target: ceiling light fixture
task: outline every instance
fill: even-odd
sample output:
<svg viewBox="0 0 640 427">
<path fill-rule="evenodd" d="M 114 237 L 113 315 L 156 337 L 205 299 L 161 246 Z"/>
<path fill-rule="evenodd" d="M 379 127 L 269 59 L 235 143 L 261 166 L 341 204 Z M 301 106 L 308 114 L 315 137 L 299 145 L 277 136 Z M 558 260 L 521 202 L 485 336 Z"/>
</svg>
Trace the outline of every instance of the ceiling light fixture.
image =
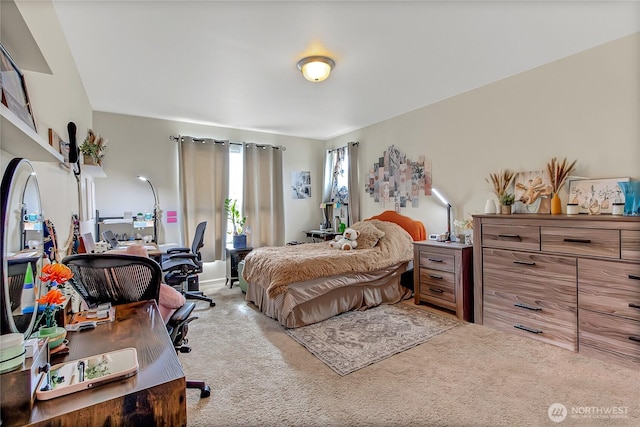
<svg viewBox="0 0 640 427">
<path fill-rule="evenodd" d="M 319 82 L 327 79 L 333 67 L 335 67 L 335 63 L 332 59 L 325 56 L 312 56 L 301 59 L 296 65 L 306 79 L 312 82 Z"/>
</svg>

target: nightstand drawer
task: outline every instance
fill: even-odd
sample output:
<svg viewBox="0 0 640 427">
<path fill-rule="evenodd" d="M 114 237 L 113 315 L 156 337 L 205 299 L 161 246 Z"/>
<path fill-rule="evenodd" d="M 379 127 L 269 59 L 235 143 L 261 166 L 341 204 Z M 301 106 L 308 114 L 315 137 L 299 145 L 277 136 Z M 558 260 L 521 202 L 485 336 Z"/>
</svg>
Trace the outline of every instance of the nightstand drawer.
<svg viewBox="0 0 640 427">
<path fill-rule="evenodd" d="M 436 252 L 425 250 L 420 250 L 420 267 L 436 270 L 442 271 L 453 272 L 455 271 L 455 257 L 451 254 L 444 254 Z"/>
<path fill-rule="evenodd" d="M 482 245 L 486 247 L 491 247 L 507 249 L 527 250 L 540 251 L 540 231 L 539 227 L 535 226 L 499 225 L 492 225 L 486 224 L 482 226 Z"/>
<path fill-rule="evenodd" d="M 640 264 L 632 264 L 612 261 L 581 259 L 578 262 L 578 283 L 579 305 L 581 309 L 587 309 L 613 315 L 620 316 L 640 321 Z"/>
<path fill-rule="evenodd" d="M 455 274 L 436 270 L 420 268 L 420 279 L 419 292 L 421 297 L 436 298 L 454 303 L 456 302 L 455 289 Z"/>
<path fill-rule="evenodd" d="M 541 247 L 543 251 L 558 252 L 565 254 L 594 256 L 610 258 L 620 258 L 620 231 L 612 229 L 583 229 L 564 227 L 541 227 Z"/>
<path fill-rule="evenodd" d="M 640 322 L 635 321 L 593 312 L 586 310 L 580 310 L 579 325 L 580 330 L 579 339 L 580 352 L 589 355 L 592 353 L 597 356 L 603 356 L 615 359 L 621 362 L 626 362 L 640 366 Z"/>
<path fill-rule="evenodd" d="M 621 230 L 621 259 L 640 261 L 640 230 Z"/>
</svg>

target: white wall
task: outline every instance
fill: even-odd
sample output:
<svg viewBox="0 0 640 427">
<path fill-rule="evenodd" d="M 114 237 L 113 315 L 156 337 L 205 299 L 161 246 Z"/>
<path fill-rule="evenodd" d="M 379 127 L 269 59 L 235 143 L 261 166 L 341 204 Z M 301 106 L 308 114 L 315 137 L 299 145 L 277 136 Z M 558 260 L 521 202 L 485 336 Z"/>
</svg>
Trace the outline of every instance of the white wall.
<svg viewBox="0 0 640 427">
<path fill-rule="evenodd" d="M 433 185 L 443 192 L 455 209 L 454 219 L 483 212 L 486 199 L 492 197 L 491 187 L 485 180 L 489 173 L 508 168 L 514 171 L 542 170 L 552 157 L 578 159 L 574 175 L 594 178 L 615 177 L 640 177 L 640 127 L 638 119 L 640 115 L 640 32 L 632 35 L 434 104 L 373 125 L 328 141 L 329 148 L 343 145 L 349 141 L 360 141 L 360 180 L 386 148 L 392 145 L 414 158 L 423 154 L 433 162 Z M 419 208 L 403 208 L 402 213 L 423 222 L 429 232 L 440 232 L 446 229 L 446 211 L 435 198 L 422 196 Z M 385 209 L 360 190 L 361 213 L 364 219 Z M 566 203 L 566 185 L 560 195 Z"/>
<path fill-rule="evenodd" d="M 322 168 L 324 145 L 322 141 L 234 129 L 100 112 L 94 112 L 95 131 L 108 139 L 106 156 L 103 161 L 103 168 L 108 178 L 96 178 L 96 204 L 102 216 L 122 216 L 125 211 L 142 212 L 152 210 L 154 197 L 148 184 L 135 178 L 138 174 L 145 176 L 154 184 L 163 213 L 159 242 L 171 242 L 190 245 L 192 236 L 181 237 L 180 213 L 178 213 L 179 223 L 166 224 L 166 210 L 179 210 L 178 167 L 177 143 L 168 137 L 181 135 L 229 140 L 239 142 L 243 141 L 284 146 L 284 168 L 286 241 L 303 239 L 302 230 L 318 227 L 322 217 L 320 212 Z M 310 170 L 314 187 L 311 200 L 292 200 L 290 191 L 291 171 Z M 249 217 L 247 224 L 252 223 Z"/>
<path fill-rule="evenodd" d="M 77 124 L 79 139 L 86 133 L 86 129 L 92 126 L 92 109 L 65 40 L 51 1 L 17 2 L 18 7 L 53 74 L 45 74 L 23 70 L 37 129 L 39 135 L 48 141 L 48 128 L 54 129 L 63 139 L 68 141 L 67 123 L 73 121 Z M 78 213 L 78 196 L 76 182 L 72 172 L 62 167 L 59 163 L 33 162 L 38 178 L 45 218 L 52 220 L 55 225 L 60 243 L 64 245 L 69 235 L 72 213 Z M 2 172 L 10 159 L 15 156 L 2 152 Z"/>
</svg>

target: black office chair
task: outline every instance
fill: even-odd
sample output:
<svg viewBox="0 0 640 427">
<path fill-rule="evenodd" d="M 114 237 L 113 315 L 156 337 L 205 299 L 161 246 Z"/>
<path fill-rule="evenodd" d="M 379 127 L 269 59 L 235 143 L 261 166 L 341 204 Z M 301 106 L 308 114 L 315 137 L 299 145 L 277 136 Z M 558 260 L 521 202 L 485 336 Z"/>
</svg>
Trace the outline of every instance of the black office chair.
<svg viewBox="0 0 640 427">
<path fill-rule="evenodd" d="M 176 288 L 181 291 L 187 299 L 194 299 L 208 302 L 210 306 L 215 306 L 215 302 L 210 298 L 203 294 L 199 289 L 199 275 L 203 270 L 203 265 L 201 257 L 200 250 L 204 245 L 204 233 L 207 225 L 206 221 L 198 224 L 195 233 L 191 248 L 181 247 L 174 247 L 167 250 L 167 255 L 162 264 L 162 270 L 166 273 L 164 278 L 165 283 Z"/>
<path fill-rule="evenodd" d="M 154 299 L 158 304 L 162 275 L 162 271 L 158 263 L 151 259 L 141 256 L 118 254 L 78 254 L 64 257 L 62 263 L 68 266 L 73 273 L 73 278 L 68 281 L 91 309 L 102 303 L 109 302 L 114 306 L 127 303 Z M 195 303 L 187 302 L 174 312 L 166 323 L 167 331 L 177 352 L 186 353 L 191 351 L 186 338 L 189 323 L 198 317 L 190 317 L 195 307 Z M 200 390 L 200 398 L 210 397 L 210 388 L 202 381 L 192 381 L 186 380 L 186 388 L 196 388 Z"/>
</svg>

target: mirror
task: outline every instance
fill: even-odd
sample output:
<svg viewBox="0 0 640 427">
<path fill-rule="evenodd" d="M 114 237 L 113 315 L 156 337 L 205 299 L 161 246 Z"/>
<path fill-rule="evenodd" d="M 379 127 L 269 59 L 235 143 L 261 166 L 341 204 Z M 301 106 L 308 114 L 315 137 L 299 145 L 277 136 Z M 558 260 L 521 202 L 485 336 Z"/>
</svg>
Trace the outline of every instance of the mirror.
<svg viewBox="0 0 640 427">
<path fill-rule="evenodd" d="M 1 333 L 23 333 L 27 339 L 32 332 L 37 314 L 37 310 L 23 312 L 21 305 L 21 296 L 27 267 L 31 265 L 34 289 L 40 290 L 39 274 L 41 270 L 43 259 L 43 222 L 39 189 L 34 167 L 27 159 L 14 158 L 9 163 L 3 177 L 0 192 L 2 202 L 0 236 L 0 252 L 3 256 L 1 265 L 2 289 L 0 293 L 0 307 Z M 35 297 L 39 297 L 37 290 Z"/>
</svg>

